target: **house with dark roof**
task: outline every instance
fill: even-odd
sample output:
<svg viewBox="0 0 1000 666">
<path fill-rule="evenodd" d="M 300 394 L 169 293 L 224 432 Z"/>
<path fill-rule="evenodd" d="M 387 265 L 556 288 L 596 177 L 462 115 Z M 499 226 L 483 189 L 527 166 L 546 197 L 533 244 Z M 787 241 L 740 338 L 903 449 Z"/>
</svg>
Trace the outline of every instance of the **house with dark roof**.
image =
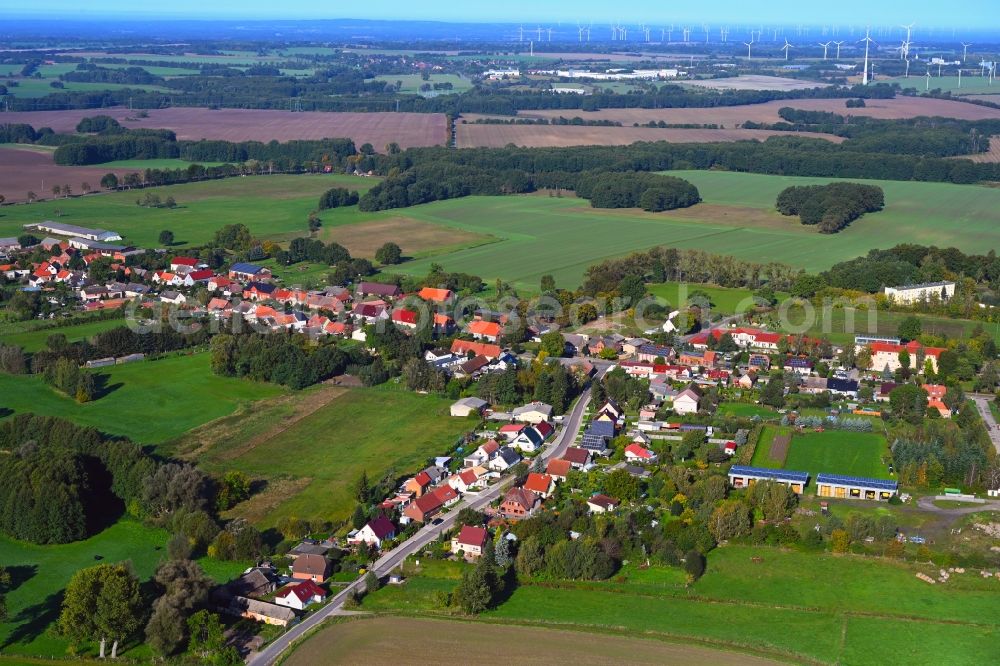
<svg viewBox="0 0 1000 666">
<path fill-rule="evenodd" d="M 506 470 L 520 462 L 521 457 L 516 450 L 508 446 L 501 447 L 496 456 L 487 462 L 487 468 L 493 471 L 497 471 L 501 472 Z"/>
<path fill-rule="evenodd" d="M 331 563 L 329 559 L 323 555 L 309 554 L 305 554 L 296 558 L 292 566 L 292 577 L 299 580 L 311 580 L 314 582 L 323 582 L 330 576 L 331 568 Z"/>
<path fill-rule="evenodd" d="M 588 499 L 587 503 L 590 513 L 605 513 L 613 511 L 619 506 L 620 502 L 613 498 L 603 494 L 596 494 Z"/>
<path fill-rule="evenodd" d="M 356 288 L 357 295 L 366 296 L 372 295 L 381 297 L 392 298 L 398 297 L 403 293 L 398 285 L 377 283 L 375 282 L 359 282 Z"/>
<path fill-rule="evenodd" d="M 511 488 L 504 497 L 499 510 L 501 515 L 509 519 L 519 520 L 529 517 L 533 514 L 540 502 L 539 496 L 530 490 L 523 488 Z"/>
<path fill-rule="evenodd" d="M 856 380 L 833 378 L 829 378 L 827 382 L 827 389 L 832 393 L 853 398 L 857 398 L 860 383 Z"/>
<path fill-rule="evenodd" d="M 562 458 L 562 459 L 570 462 L 571 466 L 575 469 L 582 469 L 590 462 L 591 452 L 585 448 L 577 447 L 568 447 Z"/>
<path fill-rule="evenodd" d="M 527 427 L 522 429 L 518 435 L 511 441 L 511 446 L 526 452 L 533 452 L 543 445 L 544 439 L 540 433 L 533 427 Z"/>
<path fill-rule="evenodd" d="M 253 567 L 244 572 L 240 577 L 228 583 L 225 587 L 226 592 L 231 596 L 255 597 L 264 596 L 274 591 L 277 587 L 278 575 L 274 568 L 267 566 Z"/>
<path fill-rule="evenodd" d="M 358 544 L 363 543 L 369 546 L 382 547 L 383 542 L 395 538 L 396 534 L 396 529 L 391 520 L 384 516 L 380 516 L 367 523 L 352 536 L 348 539 L 348 543 L 353 544 Z"/>
</svg>

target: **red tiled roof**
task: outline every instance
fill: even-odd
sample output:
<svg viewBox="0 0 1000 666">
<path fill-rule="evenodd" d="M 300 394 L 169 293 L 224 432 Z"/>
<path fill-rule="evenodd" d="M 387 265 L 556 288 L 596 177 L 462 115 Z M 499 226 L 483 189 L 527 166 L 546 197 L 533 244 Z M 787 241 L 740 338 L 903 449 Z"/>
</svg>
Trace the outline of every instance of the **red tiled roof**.
<svg viewBox="0 0 1000 666">
<path fill-rule="evenodd" d="M 546 438 L 554 432 L 554 427 L 547 422 L 543 421 L 533 427 L 539 432 L 539 434 L 544 438 Z"/>
<path fill-rule="evenodd" d="M 402 308 L 394 309 L 391 315 L 392 321 L 407 324 L 417 324 L 419 318 L 419 314 L 418 312 Z"/>
<path fill-rule="evenodd" d="M 547 494 L 552 484 L 552 477 L 547 474 L 535 473 L 530 473 L 527 478 L 522 488 L 541 494 Z"/>
<path fill-rule="evenodd" d="M 588 502 L 602 507 L 606 509 L 611 508 L 619 504 L 618 500 L 615 499 L 603 494 L 596 494 L 589 499 Z"/>
<path fill-rule="evenodd" d="M 553 459 L 547 464 L 546 471 L 547 474 L 555 477 L 566 477 L 572 467 L 571 462 L 565 459 Z"/>
<path fill-rule="evenodd" d="M 519 504 L 527 510 L 531 510 L 535 505 L 538 499 L 534 492 L 528 489 L 522 488 L 511 488 L 504 497 L 504 503 L 512 503 Z"/>
<path fill-rule="evenodd" d="M 385 539 L 395 533 L 395 527 L 391 521 L 384 516 L 380 516 L 373 520 L 369 521 L 367 525 L 379 540 Z"/>
<path fill-rule="evenodd" d="M 637 457 L 645 459 L 651 459 L 654 454 L 645 448 L 635 443 L 630 443 L 624 450 L 625 455 L 630 453 Z"/>
<path fill-rule="evenodd" d="M 423 287 L 418 293 L 418 297 L 424 300 L 439 302 L 443 302 L 448 300 L 453 296 L 452 290 L 427 287 Z"/>
<path fill-rule="evenodd" d="M 474 342 L 457 339 L 453 341 L 450 351 L 455 354 L 465 354 L 470 351 L 474 352 L 477 355 L 481 355 L 493 359 L 498 358 L 503 351 L 498 345 Z"/>
<path fill-rule="evenodd" d="M 197 265 L 198 261 L 196 258 L 179 256 L 171 259 L 171 265 L 179 265 L 190 266 L 192 267 Z"/>
<path fill-rule="evenodd" d="M 425 486 L 430 484 L 432 480 L 430 476 L 424 471 L 419 472 L 413 479 L 421 486 Z"/>
<path fill-rule="evenodd" d="M 463 525 L 457 537 L 457 542 L 460 544 L 474 546 L 481 548 L 484 546 L 488 537 L 488 533 L 486 529 L 482 527 L 476 527 L 467 525 Z"/>
<path fill-rule="evenodd" d="M 467 325 L 467 329 L 473 334 L 494 337 L 501 335 L 501 327 L 499 323 L 480 320 L 473 320 Z"/>
<path fill-rule="evenodd" d="M 580 447 L 569 447 L 563 455 L 563 459 L 569 461 L 574 464 L 585 464 L 588 460 L 590 455 L 589 451 Z"/>
</svg>

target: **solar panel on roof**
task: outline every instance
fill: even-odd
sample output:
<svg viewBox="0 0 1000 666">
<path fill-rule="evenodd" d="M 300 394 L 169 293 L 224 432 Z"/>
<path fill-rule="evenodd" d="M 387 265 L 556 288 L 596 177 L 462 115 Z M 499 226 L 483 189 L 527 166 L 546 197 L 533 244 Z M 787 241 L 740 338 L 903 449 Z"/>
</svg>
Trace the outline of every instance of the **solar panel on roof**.
<svg viewBox="0 0 1000 666">
<path fill-rule="evenodd" d="M 848 485 L 885 490 L 897 490 L 898 484 L 896 481 L 863 477 L 859 477 L 821 473 L 817 475 L 817 483 L 826 483 L 844 485 Z"/>
<path fill-rule="evenodd" d="M 806 483 L 809 476 L 808 472 L 744 466 L 737 465 L 731 468 L 729 474 L 734 475 L 763 478 L 801 483 Z"/>
</svg>

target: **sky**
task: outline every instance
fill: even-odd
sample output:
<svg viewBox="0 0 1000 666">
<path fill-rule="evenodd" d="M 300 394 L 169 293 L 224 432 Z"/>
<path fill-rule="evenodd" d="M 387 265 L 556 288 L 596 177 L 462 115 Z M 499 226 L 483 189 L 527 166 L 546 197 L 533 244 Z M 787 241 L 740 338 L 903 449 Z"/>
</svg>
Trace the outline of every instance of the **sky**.
<svg viewBox="0 0 1000 666">
<path fill-rule="evenodd" d="M 351 18 L 488 22 L 486 21 L 523 22 L 607 23 L 613 21 L 629 24 L 707 23 L 711 25 L 734 24 L 740 22 L 794 24 L 887 25 L 915 22 L 926 27 L 982 29 L 1000 24 L 997 12 L 987 10 L 991 0 L 906 0 L 839 0 L 827 3 L 816 3 L 799 0 L 715 0 L 711 3 L 669 3 L 664 0 L 634 0 L 625 4 L 604 0 L 506 0 L 502 2 L 439 0 L 370 0 L 363 2 L 300 0 L 171 0 L 150 6 L 130 0 L 91 0 L 82 4 L 79 0 L 0 0 L 0 16 L 53 15 L 72 18 L 113 14 L 121 18 L 158 16 L 171 17 L 247 19 L 258 18 Z"/>
</svg>

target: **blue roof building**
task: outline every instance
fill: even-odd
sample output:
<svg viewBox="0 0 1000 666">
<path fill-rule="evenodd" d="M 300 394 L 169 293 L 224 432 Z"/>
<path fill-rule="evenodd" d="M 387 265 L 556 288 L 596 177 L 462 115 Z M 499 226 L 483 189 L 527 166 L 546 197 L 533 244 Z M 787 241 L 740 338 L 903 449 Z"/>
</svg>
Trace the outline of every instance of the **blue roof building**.
<svg viewBox="0 0 1000 666">
<path fill-rule="evenodd" d="M 810 476 L 807 472 L 778 469 L 734 465 L 729 472 L 729 479 L 732 486 L 736 488 L 748 487 L 759 481 L 771 481 L 781 483 L 789 487 L 797 494 L 802 494 Z"/>
<path fill-rule="evenodd" d="M 892 480 L 821 473 L 816 477 L 817 495 L 821 497 L 886 501 L 898 492 L 898 483 Z"/>
</svg>

